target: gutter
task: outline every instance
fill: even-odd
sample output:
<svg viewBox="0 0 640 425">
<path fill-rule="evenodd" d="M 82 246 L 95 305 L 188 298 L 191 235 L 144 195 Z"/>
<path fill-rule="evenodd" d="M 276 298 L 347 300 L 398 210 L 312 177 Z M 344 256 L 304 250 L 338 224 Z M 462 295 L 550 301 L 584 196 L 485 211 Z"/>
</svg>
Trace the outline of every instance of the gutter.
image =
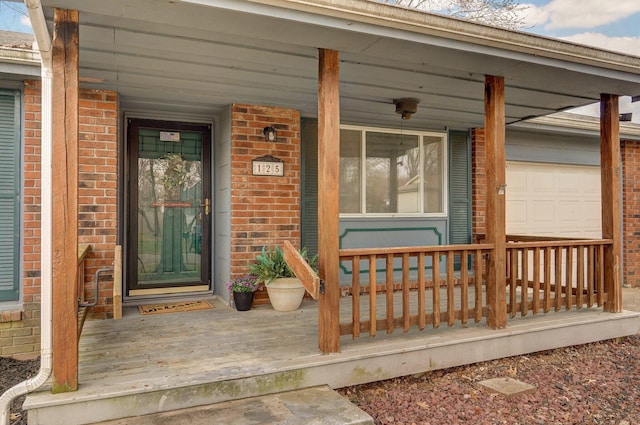
<svg viewBox="0 0 640 425">
<path fill-rule="evenodd" d="M 48 31 L 40 0 L 25 0 L 36 38 L 40 51 L 42 61 L 41 68 L 41 97 L 42 101 L 41 122 L 41 366 L 37 375 L 12 387 L 0 396 L 0 425 L 10 425 L 10 407 L 13 400 L 18 397 L 36 390 L 48 380 L 52 370 L 52 239 L 51 233 L 52 221 L 52 174 L 51 170 L 52 158 L 52 90 L 51 38 Z"/>
</svg>

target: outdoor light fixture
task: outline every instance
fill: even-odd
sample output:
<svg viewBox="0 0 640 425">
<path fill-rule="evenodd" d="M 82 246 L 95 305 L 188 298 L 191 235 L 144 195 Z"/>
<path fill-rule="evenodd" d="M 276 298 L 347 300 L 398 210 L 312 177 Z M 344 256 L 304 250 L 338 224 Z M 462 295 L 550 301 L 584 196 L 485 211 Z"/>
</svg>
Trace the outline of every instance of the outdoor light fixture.
<svg viewBox="0 0 640 425">
<path fill-rule="evenodd" d="M 417 106 L 420 100 L 416 98 L 402 98 L 398 99 L 394 99 L 393 102 L 396 107 L 396 113 L 401 114 L 402 120 L 407 120 L 411 118 L 411 115 L 417 112 Z"/>
<path fill-rule="evenodd" d="M 632 121 L 632 113 L 623 113 L 619 115 L 619 121 L 624 122 L 628 122 Z"/>
<path fill-rule="evenodd" d="M 263 133 L 267 142 L 276 142 L 277 140 L 277 132 L 275 128 L 271 126 L 270 126 L 263 128 Z"/>
</svg>

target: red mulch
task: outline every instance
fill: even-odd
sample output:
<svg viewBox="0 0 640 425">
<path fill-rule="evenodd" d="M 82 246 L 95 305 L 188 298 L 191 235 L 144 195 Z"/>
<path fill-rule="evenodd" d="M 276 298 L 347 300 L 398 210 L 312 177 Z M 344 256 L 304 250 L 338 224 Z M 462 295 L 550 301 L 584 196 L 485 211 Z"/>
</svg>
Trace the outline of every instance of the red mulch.
<svg viewBox="0 0 640 425">
<path fill-rule="evenodd" d="M 339 389 L 339 392 L 373 417 L 377 425 L 494 424 L 532 425 L 600 424 L 631 425 L 640 424 L 640 334 L 617 341 L 607 341 L 525 355 L 426 373 L 420 376 L 406 377 Z M 534 385 L 537 389 L 535 393 L 508 398 L 489 391 L 478 385 L 479 381 L 497 377 L 510 377 Z"/>
</svg>

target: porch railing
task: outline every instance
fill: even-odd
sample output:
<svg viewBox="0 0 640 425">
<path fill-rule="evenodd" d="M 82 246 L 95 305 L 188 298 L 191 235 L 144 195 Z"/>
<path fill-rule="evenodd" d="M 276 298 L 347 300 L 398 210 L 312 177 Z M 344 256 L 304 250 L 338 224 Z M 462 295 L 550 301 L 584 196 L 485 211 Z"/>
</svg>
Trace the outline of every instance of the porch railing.
<svg viewBox="0 0 640 425">
<path fill-rule="evenodd" d="M 471 320 L 478 322 L 489 314 L 484 293 L 484 277 L 486 273 L 487 257 L 493 248 L 492 244 L 469 245 L 351 249 L 340 249 L 340 261 L 347 275 L 351 274 L 351 283 L 342 285 L 342 297 L 351 297 L 352 313 L 350 318 L 341 318 L 340 329 L 341 335 L 352 334 L 356 339 L 363 331 L 374 337 L 379 329 L 390 333 L 398 327 L 406 332 L 413 326 L 421 330 L 430 325 L 437 329 L 442 322 L 452 326 L 457 321 L 464 324 Z M 395 311 L 395 300 L 401 306 L 399 311 Z"/>
<path fill-rule="evenodd" d="M 562 240 L 546 238 L 510 237 L 506 245 L 507 253 L 507 311 L 512 319 L 519 312 L 522 317 L 529 312 L 535 314 L 555 310 L 598 306 L 602 306 L 607 299 L 607 294 L 604 289 L 604 252 L 606 247 L 612 244 L 611 239 L 595 240 Z"/>
</svg>

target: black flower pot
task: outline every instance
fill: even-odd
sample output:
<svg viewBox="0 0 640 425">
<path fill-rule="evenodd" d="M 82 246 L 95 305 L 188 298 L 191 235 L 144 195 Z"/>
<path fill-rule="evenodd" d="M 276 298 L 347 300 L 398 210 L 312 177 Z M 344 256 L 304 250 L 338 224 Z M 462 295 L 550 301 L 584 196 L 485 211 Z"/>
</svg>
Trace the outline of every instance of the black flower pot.
<svg viewBox="0 0 640 425">
<path fill-rule="evenodd" d="M 233 292 L 234 303 L 237 310 L 240 311 L 247 311 L 251 309 L 253 298 L 254 292 Z"/>
</svg>

